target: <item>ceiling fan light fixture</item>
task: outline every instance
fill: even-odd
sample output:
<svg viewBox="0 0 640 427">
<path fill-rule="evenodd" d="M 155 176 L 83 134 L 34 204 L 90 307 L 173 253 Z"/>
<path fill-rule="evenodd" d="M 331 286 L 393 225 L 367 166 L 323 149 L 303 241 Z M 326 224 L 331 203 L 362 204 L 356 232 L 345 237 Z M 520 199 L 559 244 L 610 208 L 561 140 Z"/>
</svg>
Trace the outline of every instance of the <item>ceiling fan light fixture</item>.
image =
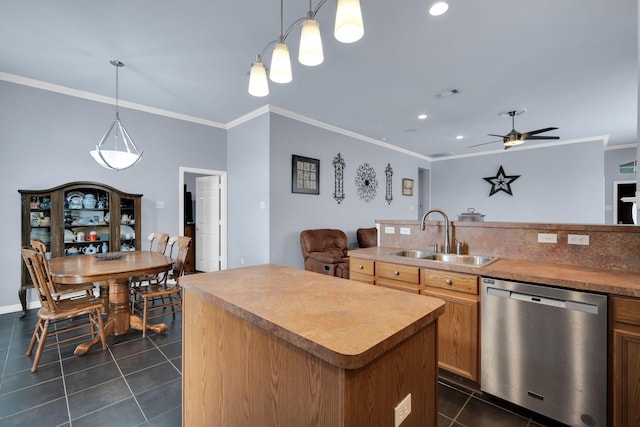
<svg viewBox="0 0 640 427">
<path fill-rule="evenodd" d="M 287 83 L 292 81 L 292 75 L 290 58 L 288 46 L 284 43 L 277 43 L 273 51 L 269 76 L 271 80 L 277 83 Z"/>
<path fill-rule="evenodd" d="M 263 97 L 269 95 L 269 90 L 266 70 L 264 65 L 261 61 L 257 60 L 252 64 L 250 74 L 248 91 L 250 95 L 257 97 Z"/>
<path fill-rule="evenodd" d="M 320 30 L 318 22 L 313 19 L 306 19 L 302 25 L 298 59 L 301 64 L 308 66 L 315 66 L 320 64 L 324 61 L 322 42 Z"/>
<path fill-rule="evenodd" d="M 504 146 L 509 147 L 511 147 L 523 144 L 525 140 L 521 138 L 521 135 L 511 135 L 513 136 L 509 136 L 509 138 L 504 140 Z"/>
<path fill-rule="evenodd" d="M 430 15 L 434 16 L 438 16 L 442 15 L 448 11 L 449 5 L 444 1 L 437 1 L 439 2 L 435 2 L 430 8 L 429 11 Z"/>
<path fill-rule="evenodd" d="M 334 31 L 334 35 L 337 40 L 343 43 L 352 43 L 361 39 L 364 34 L 364 29 L 361 10 L 359 0 L 338 0 Z"/>
</svg>

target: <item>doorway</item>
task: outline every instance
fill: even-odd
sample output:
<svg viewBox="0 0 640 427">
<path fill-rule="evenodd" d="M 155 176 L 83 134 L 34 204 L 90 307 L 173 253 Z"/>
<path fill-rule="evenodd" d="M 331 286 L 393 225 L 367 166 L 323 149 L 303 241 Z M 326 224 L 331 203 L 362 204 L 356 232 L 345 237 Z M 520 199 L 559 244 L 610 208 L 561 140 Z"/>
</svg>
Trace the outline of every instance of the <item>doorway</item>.
<svg viewBox="0 0 640 427">
<path fill-rule="evenodd" d="M 430 205 L 430 169 L 418 168 L 418 200 L 417 215 L 417 219 L 421 219 L 423 214 L 429 209 Z"/>
<path fill-rule="evenodd" d="M 179 233 L 184 236 L 186 225 L 194 230 L 195 256 L 195 270 L 204 272 L 222 270 L 227 269 L 227 173 L 223 171 L 183 167 L 179 167 Z M 187 193 L 195 194 L 192 207 L 185 209 L 185 197 Z M 192 212 L 196 214 L 191 218 L 192 224 L 187 225 L 185 212 Z"/>
<path fill-rule="evenodd" d="M 636 181 L 614 181 L 613 186 L 613 224 L 633 224 L 637 223 L 636 210 L 637 203 L 623 202 L 621 199 L 625 197 L 636 197 Z"/>
</svg>

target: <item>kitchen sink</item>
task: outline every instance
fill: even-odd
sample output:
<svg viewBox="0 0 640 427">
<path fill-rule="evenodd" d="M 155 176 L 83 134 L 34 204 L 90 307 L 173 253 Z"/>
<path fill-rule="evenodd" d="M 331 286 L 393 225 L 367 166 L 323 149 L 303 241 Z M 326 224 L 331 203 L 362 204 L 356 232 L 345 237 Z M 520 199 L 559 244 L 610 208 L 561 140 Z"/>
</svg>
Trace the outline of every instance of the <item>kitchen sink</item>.
<svg viewBox="0 0 640 427">
<path fill-rule="evenodd" d="M 472 266 L 484 266 L 496 260 L 495 257 L 480 255 L 463 255 L 451 254 L 435 253 L 430 251 L 414 250 L 408 250 L 404 251 L 387 254 L 389 255 L 408 258 L 429 260 L 452 264 L 460 264 Z"/>
</svg>

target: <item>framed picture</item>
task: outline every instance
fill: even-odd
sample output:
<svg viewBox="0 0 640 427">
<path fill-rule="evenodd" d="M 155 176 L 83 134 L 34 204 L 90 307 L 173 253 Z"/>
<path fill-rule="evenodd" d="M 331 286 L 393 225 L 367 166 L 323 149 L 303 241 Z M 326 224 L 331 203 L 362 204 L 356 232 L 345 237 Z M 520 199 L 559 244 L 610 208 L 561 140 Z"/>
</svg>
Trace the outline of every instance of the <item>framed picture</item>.
<svg viewBox="0 0 640 427">
<path fill-rule="evenodd" d="M 413 196 L 414 190 L 414 181 L 413 179 L 403 178 L 402 181 L 402 195 L 405 196 Z"/>
<path fill-rule="evenodd" d="M 316 159 L 294 155 L 292 155 L 292 193 L 319 194 L 319 165 L 320 161 Z"/>
</svg>

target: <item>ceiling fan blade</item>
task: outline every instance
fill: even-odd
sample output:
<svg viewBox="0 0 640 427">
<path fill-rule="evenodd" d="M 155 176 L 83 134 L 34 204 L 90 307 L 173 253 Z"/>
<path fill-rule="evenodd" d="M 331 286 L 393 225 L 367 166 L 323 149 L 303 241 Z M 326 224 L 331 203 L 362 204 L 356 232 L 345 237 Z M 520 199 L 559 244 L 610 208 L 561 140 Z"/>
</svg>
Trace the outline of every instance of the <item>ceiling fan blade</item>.
<svg viewBox="0 0 640 427">
<path fill-rule="evenodd" d="M 497 141 L 493 141 L 477 144 L 466 147 L 468 148 L 466 149 L 471 148 L 485 145 L 492 144 L 498 142 L 502 142 L 502 140 L 495 140 Z M 498 136 L 500 135 L 496 135 L 494 136 Z"/>
<path fill-rule="evenodd" d="M 530 136 L 522 139 L 529 140 L 557 140 L 561 138 L 558 136 Z"/>
<path fill-rule="evenodd" d="M 504 135 L 490 134 L 487 135 L 497 137 L 503 138 L 507 138 L 509 136 Z"/>
<path fill-rule="evenodd" d="M 553 127 L 548 127 L 550 128 L 545 128 L 532 131 L 526 132 L 522 134 L 524 139 L 527 139 L 528 136 L 546 132 L 557 129 L 559 128 Z"/>
</svg>

